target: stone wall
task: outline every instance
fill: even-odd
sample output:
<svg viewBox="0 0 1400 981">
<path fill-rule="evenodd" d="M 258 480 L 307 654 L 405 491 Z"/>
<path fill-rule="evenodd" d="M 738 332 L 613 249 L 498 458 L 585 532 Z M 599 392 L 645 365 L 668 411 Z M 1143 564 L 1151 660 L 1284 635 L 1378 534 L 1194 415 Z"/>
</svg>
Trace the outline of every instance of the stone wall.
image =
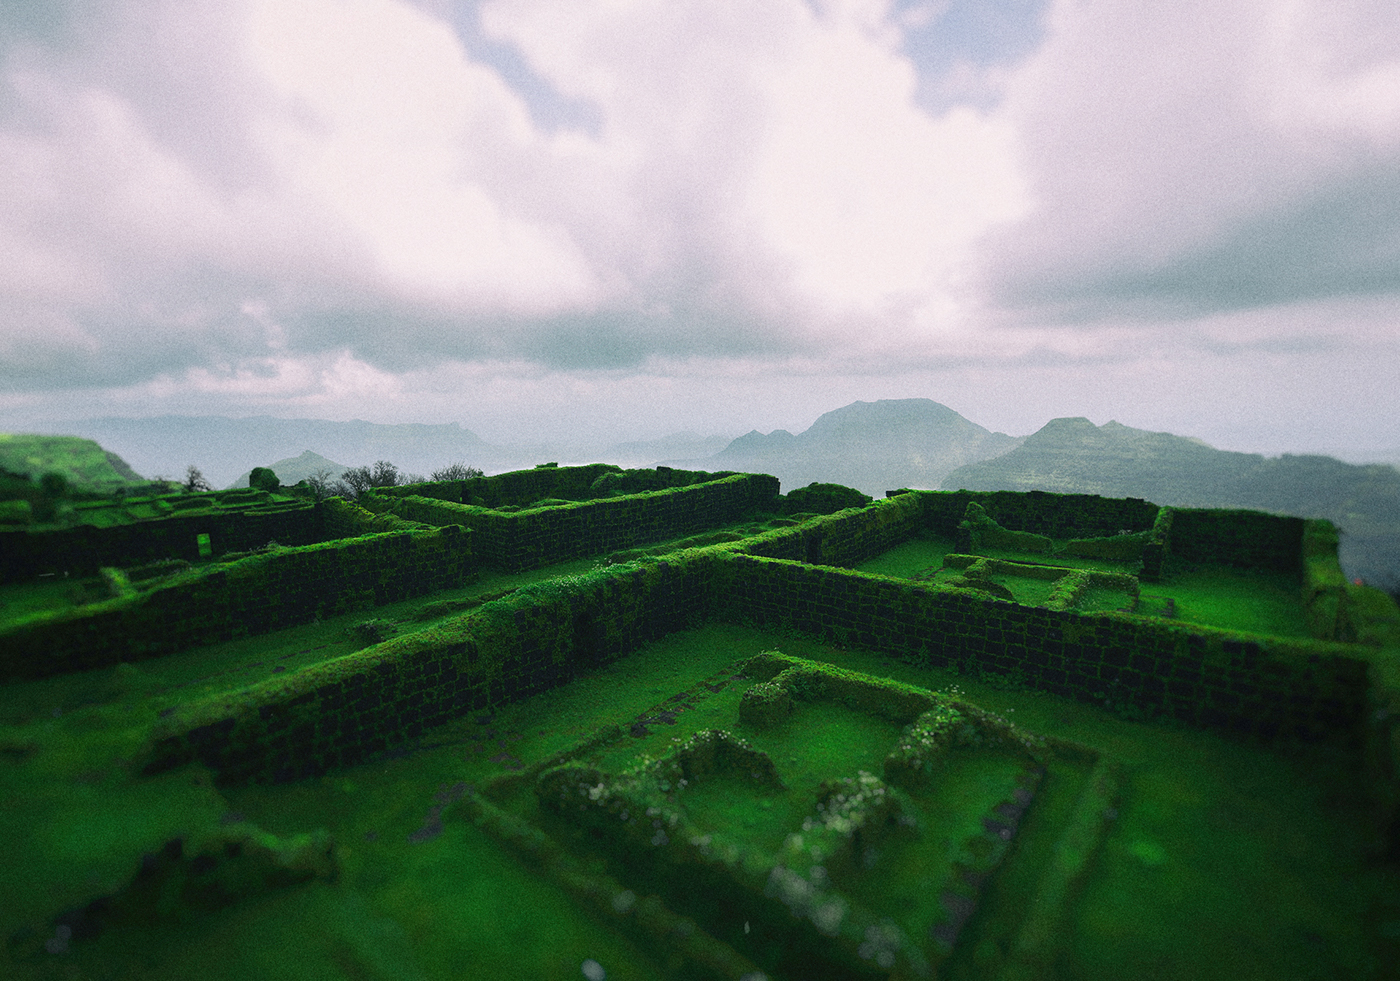
<svg viewBox="0 0 1400 981">
<path fill-rule="evenodd" d="M 1172 508 L 1173 514 L 1167 554 L 1176 559 L 1194 563 L 1208 563 L 1296 572 L 1301 568 L 1305 519 L 1235 510 Z"/>
<path fill-rule="evenodd" d="M 924 664 L 1018 676 L 1031 687 L 1083 701 L 1110 703 L 1132 713 L 1167 716 L 1198 726 L 1272 741 L 1334 741 L 1359 749 L 1367 696 L 1367 662 L 1345 645 L 1248 635 L 1114 614 L 1086 614 L 1029 607 L 886 578 L 738 554 L 729 616 L 771 627 L 788 627 L 841 643 L 891 653 Z"/>
<path fill-rule="evenodd" d="M 1058 539 L 1112 536 L 1122 531 L 1138 532 L 1150 529 L 1157 517 L 1159 506 L 1139 499 L 1114 499 L 1092 495 L 999 491 L 963 491 L 909 491 L 923 501 L 927 527 L 936 534 L 951 538 L 956 536 L 957 525 L 963 520 L 969 502 L 977 501 L 994 521 L 1007 529 L 1037 533 Z"/>
<path fill-rule="evenodd" d="M 325 540 L 318 510 L 309 502 L 279 504 L 265 509 L 209 510 L 105 527 L 80 525 L 65 529 L 0 531 L 0 583 L 23 581 L 45 573 L 90 576 L 103 566 L 132 566 L 162 559 L 176 558 L 199 561 L 198 535 L 208 533 L 214 555 L 250 550 L 274 541 L 284 545 L 307 545 Z"/>
<path fill-rule="evenodd" d="M 358 653 L 247 689 L 236 698 L 218 698 L 183 707 L 162 722 L 141 766 L 151 774 L 198 758 L 218 771 L 220 782 L 284 780 L 305 777 L 374 757 L 460 715 L 525 698 L 571 680 L 577 671 L 609 662 L 667 634 L 704 622 L 726 563 L 721 549 L 693 550 L 647 567 L 617 566 L 603 572 L 531 586 L 432 629 L 387 641 Z"/>
<path fill-rule="evenodd" d="M 753 509 L 768 506 L 777 496 L 779 484 L 775 476 L 742 474 L 693 485 L 646 493 L 509 513 L 411 495 L 370 503 L 371 507 L 382 506 L 407 519 L 437 525 L 456 523 L 474 530 L 474 548 L 484 564 L 503 571 L 521 571 L 571 559 L 592 556 L 705 531 L 734 522 Z"/>
<path fill-rule="evenodd" d="M 0 680 L 33 678 L 160 656 L 194 646 L 273 631 L 344 612 L 395 602 L 462 584 L 476 572 L 469 532 L 453 525 L 440 529 L 375 535 L 304 547 L 280 549 L 184 573 L 146 592 L 24 620 L 0 630 Z"/>
<path fill-rule="evenodd" d="M 920 495 L 911 493 L 888 498 L 863 507 L 845 510 L 792 527 L 766 533 L 745 543 L 741 550 L 749 554 L 826 565 L 849 567 L 872 558 L 917 535 L 924 524 L 924 505 Z"/>
</svg>

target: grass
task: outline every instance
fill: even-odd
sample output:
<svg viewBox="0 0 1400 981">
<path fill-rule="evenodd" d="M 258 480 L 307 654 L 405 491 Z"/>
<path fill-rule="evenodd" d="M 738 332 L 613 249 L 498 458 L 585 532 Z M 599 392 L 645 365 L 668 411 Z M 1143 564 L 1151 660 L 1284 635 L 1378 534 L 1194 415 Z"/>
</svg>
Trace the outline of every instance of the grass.
<svg viewBox="0 0 1400 981">
<path fill-rule="evenodd" d="M 1373 977 L 1379 957 L 1400 952 L 1374 933 L 1400 920 L 1397 886 L 1363 863 L 1361 804 L 1343 790 L 1351 775 L 1332 760 L 1292 760 L 1191 730 L 1121 721 L 1099 709 L 1031 691 L 1013 691 L 796 636 L 718 624 L 665 638 L 638 653 L 534 699 L 457 721 L 430 736 L 447 745 L 290 784 L 215 789 L 207 771 L 194 765 L 155 779 L 135 779 L 119 762 L 140 739 L 143 724 L 130 715 L 125 729 L 106 714 L 113 701 L 141 702 L 139 694 L 108 694 L 82 676 L 49 680 L 52 698 L 63 686 L 87 686 L 88 707 L 13 725 L 19 695 L 8 686 L 0 837 L 4 934 L 43 927 L 35 912 L 70 906 L 116 886 L 164 837 L 213 824 L 232 812 L 282 835 L 325 826 L 338 843 L 342 878 L 270 894 L 180 927 L 133 928 L 75 942 L 60 962 L 76 978 L 453 978 L 467 976 L 578 978 L 584 959 L 597 960 L 612 978 L 661 978 L 667 970 L 624 936 L 603 925 L 466 822 L 446 818 L 439 833 L 426 835 L 443 788 L 462 781 L 480 785 L 583 740 L 608 721 L 626 725 L 744 657 L 771 648 L 960 695 L 1033 731 L 1088 742 L 1124 761 L 1132 789 L 1074 916 L 1064 976 L 1090 980 L 1128 977 Z M 851 715 L 809 713 L 770 735 L 772 755 L 798 788 L 829 769 L 876 768 L 893 726 Z M 1029 813 L 1020 851 L 994 883 L 949 976 L 976 977 L 976 953 L 1006 934 L 1053 840 L 1052 829 L 1076 778 L 1072 769 L 1050 774 L 1065 790 Z M 618 762 L 695 730 L 734 720 L 740 682 L 625 740 Z M 769 841 L 805 804 L 765 812 L 719 796 L 696 800 L 697 815 L 730 822 L 753 818 L 752 832 Z M 57 977 L 19 963 L 14 977 Z"/>
<path fill-rule="evenodd" d="M 1167 612 L 1166 599 L 1172 600 L 1171 616 L 1186 623 L 1286 637 L 1310 637 L 1302 607 L 1301 582 L 1299 575 L 1265 570 L 1210 566 L 1170 570 L 1164 582 L 1142 584 L 1144 599 L 1136 612 L 1163 617 Z M 858 571 L 942 583 L 960 574 L 954 570 L 939 571 L 945 555 L 954 551 L 951 539 L 922 536 L 905 542 L 855 567 Z M 1057 555 L 1033 554 L 995 550 L 986 552 L 987 557 L 1109 572 L 1137 572 L 1130 564 Z M 1017 602 L 1027 605 L 1043 605 L 1054 590 L 1051 582 L 998 574 L 992 580 L 1010 589 Z M 1090 589 L 1076 608 L 1083 612 L 1123 610 L 1132 606 L 1132 596 L 1118 590 Z"/>
</svg>

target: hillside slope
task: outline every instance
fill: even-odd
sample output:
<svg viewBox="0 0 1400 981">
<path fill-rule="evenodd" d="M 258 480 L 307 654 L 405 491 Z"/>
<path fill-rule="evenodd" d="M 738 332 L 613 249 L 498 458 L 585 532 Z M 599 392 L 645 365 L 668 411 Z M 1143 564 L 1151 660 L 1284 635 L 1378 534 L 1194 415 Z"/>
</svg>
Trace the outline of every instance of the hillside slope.
<svg viewBox="0 0 1400 981">
<path fill-rule="evenodd" d="M 277 476 L 283 487 L 291 486 L 322 471 L 329 471 L 332 482 L 350 467 L 330 460 L 310 450 L 306 450 L 300 456 L 280 460 L 267 465 Z M 243 488 L 248 487 L 251 474 L 251 468 L 228 485 L 226 489 Z"/>
<path fill-rule="evenodd" d="M 0 469 L 37 478 L 47 473 L 61 473 L 76 490 L 108 491 L 146 481 L 119 456 L 105 450 L 93 440 L 70 436 L 60 436 L 0 433 Z"/>
</svg>

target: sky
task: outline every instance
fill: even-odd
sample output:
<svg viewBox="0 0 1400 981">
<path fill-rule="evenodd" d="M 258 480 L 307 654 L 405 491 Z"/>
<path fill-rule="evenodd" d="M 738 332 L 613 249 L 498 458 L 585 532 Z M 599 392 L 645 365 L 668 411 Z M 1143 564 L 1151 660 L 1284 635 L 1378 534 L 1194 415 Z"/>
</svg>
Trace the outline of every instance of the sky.
<svg viewBox="0 0 1400 981">
<path fill-rule="evenodd" d="M 61 421 L 93 416 L 215 415 L 458 423 L 494 442 L 805 430 L 820 414 L 857 400 L 931 397 L 990 429 L 1022 436 L 1063 415 L 1200 437 L 1223 449 L 1400 460 L 1400 5 L 1391 0 L 494 0 L 31 0 L 0 5 L 0 429 L 61 432 Z"/>
</svg>

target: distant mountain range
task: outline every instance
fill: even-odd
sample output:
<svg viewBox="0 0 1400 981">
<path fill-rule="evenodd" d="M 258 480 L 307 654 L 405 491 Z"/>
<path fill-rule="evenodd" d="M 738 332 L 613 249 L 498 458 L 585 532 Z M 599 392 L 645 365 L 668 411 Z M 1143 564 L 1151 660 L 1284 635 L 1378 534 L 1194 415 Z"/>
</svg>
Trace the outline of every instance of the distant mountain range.
<svg viewBox="0 0 1400 981">
<path fill-rule="evenodd" d="M 678 433 L 661 439 L 590 446 L 558 445 L 498 446 L 457 424 L 383 424 L 302 419 L 161 416 L 148 419 L 113 417 L 88 419 L 65 424 L 66 433 L 95 440 L 130 463 L 139 473 L 181 479 L 190 463 L 197 465 L 215 487 L 245 481 L 252 468 L 289 460 L 308 450 L 336 462 L 341 469 L 389 461 L 405 473 L 429 473 L 459 461 L 491 473 L 530 467 L 541 462 L 578 463 L 604 461 L 632 467 L 649 467 L 665 457 L 713 455 L 730 443 L 730 437 Z"/>
<path fill-rule="evenodd" d="M 987 430 L 945 406 L 926 398 L 854 403 L 823 415 L 808 429 L 797 436 L 783 429 L 764 435 L 754 431 L 731 442 L 722 452 L 708 458 L 669 461 L 669 465 L 708 470 L 758 471 L 778 476 L 786 491 L 815 481 L 847 485 L 874 496 L 883 496 L 883 490 L 902 488 L 938 489 L 947 475 L 962 466 L 998 456 L 1018 447 L 1023 440 Z"/>
<path fill-rule="evenodd" d="M 877 497 L 895 488 L 1041 490 L 1143 498 L 1163 505 L 1246 508 L 1330 519 L 1342 529 L 1342 558 L 1347 574 L 1392 587 L 1400 584 L 1400 470 L 1384 464 L 1351 465 L 1327 456 L 1265 456 L 1218 450 L 1197 439 L 1134 429 L 1112 421 L 1100 427 L 1083 418 L 1054 419 L 1031 436 L 1015 437 L 987 430 L 928 398 L 855 403 L 825 414 L 803 433 L 753 431 L 736 439 L 683 433 L 660 439 L 596 447 L 507 447 L 490 444 L 462 426 L 214 417 L 106 418 L 74 423 L 69 432 L 100 442 L 107 455 L 148 475 L 182 478 L 186 463 L 198 464 L 216 486 L 245 483 L 253 466 L 271 466 L 288 485 L 323 467 L 336 471 L 388 459 L 404 473 L 428 473 L 459 461 L 492 473 L 546 463 L 610 462 L 631 467 L 664 464 L 692 469 L 764 472 L 780 477 L 785 492 L 815 481 L 845 484 Z M 123 479 L 140 479 L 127 467 Z"/>
<path fill-rule="evenodd" d="M 248 418 L 163 416 L 149 419 L 117 418 L 88 419 L 70 425 L 71 433 L 96 440 L 121 456 L 140 473 L 182 479 L 187 464 L 195 463 L 215 486 L 227 486 L 237 475 L 274 461 L 297 457 L 308 448 L 325 458 L 346 461 L 345 466 L 371 465 L 381 459 L 395 463 L 401 471 L 426 473 L 462 461 L 488 470 L 528 466 L 541 460 L 521 460 L 521 451 L 494 446 L 456 424 L 413 424 L 383 425 L 360 421 L 290 420 L 264 416 Z"/>
</svg>

